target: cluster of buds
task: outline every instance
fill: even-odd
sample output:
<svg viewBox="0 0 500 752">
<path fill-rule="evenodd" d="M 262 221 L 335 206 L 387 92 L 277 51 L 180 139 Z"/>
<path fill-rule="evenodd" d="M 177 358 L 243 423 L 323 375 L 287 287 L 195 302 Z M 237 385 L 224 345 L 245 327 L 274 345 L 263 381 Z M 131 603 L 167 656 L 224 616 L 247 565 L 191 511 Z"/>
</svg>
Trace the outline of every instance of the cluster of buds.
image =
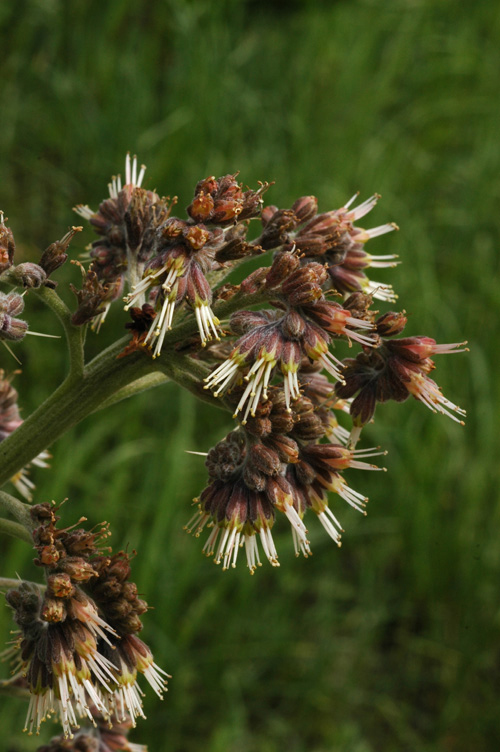
<svg viewBox="0 0 500 752">
<path fill-rule="evenodd" d="M 362 426 L 372 419 L 377 402 L 405 399 L 411 394 L 429 407 L 458 420 L 464 411 L 445 398 L 429 375 L 434 366 L 431 355 L 464 350 L 461 344 L 439 345 L 427 337 L 398 339 L 406 322 L 405 313 L 391 312 L 381 316 L 372 307 L 373 301 L 394 302 L 397 298 L 391 286 L 368 278 L 369 268 L 395 267 L 398 262 L 395 254 L 373 255 L 366 251 L 367 242 L 398 229 L 393 222 L 366 229 L 356 224 L 372 210 L 380 197 L 376 194 L 356 205 L 357 193 L 341 208 L 319 214 L 315 196 L 302 196 L 288 209 L 263 205 L 262 195 L 269 185 L 263 183 L 257 191 L 244 190 L 233 175 L 210 177 L 198 182 L 185 219 L 173 217 L 167 209 L 148 212 L 136 240 L 142 266 L 140 282 L 129 279 L 130 290 L 124 301 L 132 316 L 132 340 L 120 356 L 142 348 L 157 358 L 165 348 L 187 345 L 166 338 L 182 308 L 184 323 L 193 311 L 200 337 L 188 341 L 189 354 L 212 367 L 203 387 L 231 409 L 239 427 L 208 454 L 209 483 L 197 502 L 200 508 L 186 528 L 198 535 L 206 525 L 214 527 L 203 550 L 226 568 L 237 559 L 239 546 L 245 546 L 250 572 L 259 564 L 258 537 L 271 564 L 278 563 L 271 532 L 276 510 L 284 512 L 292 525 L 296 553 L 311 552 L 303 517 L 312 508 L 333 539 L 339 544 L 341 527 L 328 504 L 327 491 L 343 497 L 353 507 L 363 512 L 366 499 L 348 486 L 342 474 L 347 467 L 374 468 L 363 460 L 381 452 L 355 449 Z M 105 253 L 107 274 L 98 271 L 97 260 L 103 240 L 95 241 L 90 274 L 109 285 L 130 266 L 128 207 L 137 190 L 134 169 L 127 164 L 127 187 L 113 180 L 109 198 L 95 215 L 86 207 L 77 209 L 119 253 Z M 261 252 L 273 252 L 272 263 L 253 271 L 239 286 L 224 284 L 224 279 L 237 265 Z M 336 348 L 355 343 L 362 351 L 354 358 L 345 358 Z M 247 236 L 251 218 L 261 220 L 261 233 L 250 241 Z M 338 414 L 350 413 L 354 424 L 350 432 L 339 421 Z M 222 330 L 217 313 L 232 314 Z"/>
<path fill-rule="evenodd" d="M 139 598 L 135 584 L 129 581 L 130 569 L 128 555 L 122 552 L 113 555 L 103 547 L 110 533 L 105 523 L 90 531 L 78 527 L 58 528 L 57 508 L 47 503 L 34 506 L 31 511 L 34 526 L 33 539 L 37 555 L 34 563 L 45 571 L 45 589 L 25 583 L 7 593 L 6 599 L 14 611 L 14 619 L 20 631 L 17 641 L 19 669 L 31 693 L 25 728 L 29 733 L 38 732 L 41 722 L 55 712 L 59 716 L 65 738 L 72 738 L 79 717 L 87 717 L 94 725 L 96 715 L 134 725 L 138 716 L 144 717 L 141 698 L 142 693 L 137 684 L 137 674 L 143 674 L 160 698 L 165 690 L 167 674 L 154 663 L 150 649 L 136 635 L 142 628 L 140 617 L 147 609 L 147 604 Z"/>
<path fill-rule="evenodd" d="M 376 449 L 356 450 L 342 444 L 345 434 L 339 432 L 335 412 L 344 410 L 345 405 L 333 397 L 331 385 L 323 374 L 312 371 L 301 380 L 299 396 L 290 405 L 283 390 L 273 386 L 250 418 L 209 452 L 206 461 L 210 482 L 196 501 L 197 511 L 185 529 L 198 537 L 206 526 L 213 528 L 203 550 L 225 569 L 236 564 L 239 548 L 245 547 L 248 568 L 252 574 L 261 563 L 257 543 L 259 539 L 265 555 L 273 566 L 278 566 L 278 557 L 271 532 L 277 511 L 283 513 L 290 522 L 296 555 L 312 553 L 303 517 L 309 508 L 313 511 L 336 544 L 340 545 L 341 525 L 329 506 L 327 492 L 334 492 L 363 514 L 367 499 L 363 495 L 349 487 L 341 473 L 347 468 L 378 470 L 365 459 L 384 453 Z M 237 399 L 239 395 L 237 388 L 228 399 Z"/>
<path fill-rule="evenodd" d="M 220 336 L 219 323 L 211 308 L 213 300 L 211 277 L 226 272 L 227 263 L 263 251 L 259 244 L 245 241 L 249 219 L 259 216 L 262 208 L 262 195 L 268 186 L 263 183 L 258 190 L 243 190 L 235 175 L 227 175 L 217 180 L 213 177 L 200 181 L 196 187 L 194 199 L 187 210 L 188 218 L 184 220 L 169 216 L 174 202 L 141 188 L 145 167 L 137 174 L 137 162 L 126 155 L 126 184 L 122 188 L 121 177 L 115 177 L 109 185 L 110 197 L 101 203 L 98 212 L 94 212 L 87 206 L 77 206 L 76 211 L 89 221 L 100 236 L 90 250 L 91 264 L 82 290 L 78 296 L 78 308 L 72 320 L 78 325 L 94 319 L 94 328 L 99 328 L 112 301 L 121 297 L 127 286 L 126 309 L 134 311 L 146 304 L 153 306 L 155 315 L 142 342 L 157 357 L 161 352 L 166 333 L 171 329 L 175 313 L 185 306 L 194 312 L 202 345 Z"/>
<path fill-rule="evenodd" d="M 14 375 L 6 376 L 3 370 L 0 369 L 0 442 L 9 437 L 13 431 L 21 425 L 23 421 L 20 415 L 18 404 L 18 392 L 12 385 L 12 379 Z M 10 480 L 21 495 L 29 501 L 32 497 L 32 492 L 35 486 L 29 476 L 27 468 L 23 468 Z M 44 468 L 48 467 L 47 460 L 51 457 L 47 451 L 43 451 L 38 456 L 33 459 L 31 464 Z"/>
<path fill-rule="evenodd" d="M 400 314 L 389 312 L 376 321 L 377 330 L 381 336 L 379 346 L 375 349 L 367 348 L 355 358 L 344 360 L 343 383 L 335 385 L 336 393 L 339 398 L 351 400 L 350 411 L 354 426 L 352 433 L 353 439 L 357 440 L 363 426 L 373 418 L 377 402 L 382 403 L 390 400 L 403 402 L 411 395 L 434 412 L 439 412 L 462 424 L 465 411 L 446 398 L 436 383 L 429 377 L 429 373 L 435 369 L 435 363 L 430 357 L 439 354 L 448 354 L 467 351 L 466 343 L 438 344 L 432 338 L 421 336 L 387 339 L 388 336 L 402 333 L 407 318 Z"/>
</svg>

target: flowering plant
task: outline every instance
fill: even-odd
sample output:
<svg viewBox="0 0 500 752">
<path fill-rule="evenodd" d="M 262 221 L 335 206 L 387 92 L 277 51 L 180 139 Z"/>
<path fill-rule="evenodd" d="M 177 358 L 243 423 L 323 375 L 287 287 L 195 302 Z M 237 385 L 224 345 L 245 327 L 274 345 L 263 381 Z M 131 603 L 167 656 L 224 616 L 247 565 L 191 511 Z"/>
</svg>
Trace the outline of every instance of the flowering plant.
<svg viewBox="0 0 500 752">
<path fill-rule="evenodd" d="M 26 730 L 38 732 L 42 720 L 54 714 L 61 722 L 63 733 L 39 750 L 120 750 L 138 752 L 145 747 L 127 741 L 127 731 L 143 713 L 137 674 L 142 674 L 161 698 L 168 676 L 155 662 L 147 645 L 138 636 L 147 607 L 131 578 L 130 555 L 108 547 L 108 524 L 85 530 L 83 517 L 74 526 L 60 527 L 60 505 L 39 500 L 33 506 L 32 466 L 48 467 L 48 446 L 93 411 L 170 380 L 209 403 L 230 411 L 237 424 L 206 456 L 207 484 L 195 502 L 195 511 L 185 529 L 197 536 L 209 529 L 202 551 L 225 569 L 235 566 L 241 549 L 251 575 L 261 564 L 261 557 L 279 566 L 272 530 L 279 512 L 289 520 L 296 555 L 311 553 L 305 514 L 312 511 L 337 546 L 341 540 L 337 496 L 365 515 L 366 498 L 346 483 L 344 469 L 380 470 L 372 458 L 386 454 L 379 447 L 357 448 L 363 427 L 373 419 L 377 403 L 413 398 L 460 423 L 465 412 L 445 397 L 433 379 L 434 355 L 464 351 L 465 343 L 439 345 L 428 336 L 402 336 L 407 322 L 405 311 L 375 311 L 375 302 L 395 303 L 393 288 L 368 278 L 369 269 L 396 266 L 397 256 L 368 254 L 366 242 L 398 229 L 393 223 L 366 230 L 357 225 L 379 200 L 377 194 L 356 205 L 357 194 L 340 209 L 319 213 L 315 196 L 300 197 L 287 211 L 263 203 L 268 184 L 245 190 L 234 174 L 199 181 L 184 219 L 172 215 L 176 201 L 141 187 L 146 169 L 127 155 L 124 182 L 113 176 L 107 197 L 95 211 L 83 204 L 75 209 L 96 231 L 80 288 L 70 285 L 77 299 L 72 311 L 59 296 L 53 275 L 67 260 L 70 243 L 83 228 L 75 226 L 45 250 L 38 263 L 16 263 L 13 233 L 0 215 L 0 279 L 10 290 L 0 293 L 0 338 L 9 351 L 31 331 L 22 317 L 26 293 L 37 296 L 58 316 L 65 333 L 70 362 L 69 373 L 58 389 L 25 422 L 21 419 L 11 375 L 0 372 L 0 485 L 11 483 L 25 501 L 0 490 L 0 503 L 10 517 L 0 517 L 0 530 L 26 540 L 36 551 L 35 565 L 45 572 L 41 583 L 0 578 L 18 630 L 5 655 L 13 662 L 13 677 L 1 686 L 29 698 Z M 122 300 L 129 315 L 126 335 L 86 363 L 84 345 L 87 326 L 98 333 L 112 304 Z M 238 284 L 227 279 L 236 267 L 255 257 L 261 263 Z M 360 348 L 356 357 L 342 357 L 344 344 Z M 78 731 L 80 718 L 87 719 L 93 726 Z"/>
</svg>

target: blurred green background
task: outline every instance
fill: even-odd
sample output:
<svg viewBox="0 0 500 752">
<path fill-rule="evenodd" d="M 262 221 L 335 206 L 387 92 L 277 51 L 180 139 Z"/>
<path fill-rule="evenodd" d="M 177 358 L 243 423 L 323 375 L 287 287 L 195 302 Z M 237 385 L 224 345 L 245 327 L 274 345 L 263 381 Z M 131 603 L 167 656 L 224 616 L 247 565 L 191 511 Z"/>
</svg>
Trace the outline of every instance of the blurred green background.
<svg viewBox="0 0 500 752">
<path fill-rule="evenodd" d="M 367 430 L 364 446 L 381 443 L 389 451 L 386 474 L 349 473 L 348 481 L 371 498 L 368 518 L 340 506 L 346 534 L 340 551 L 312 520 L 313 559 L 295 559 L 286 523 L 278 526 L 279 571 L 265 565 L 251 578 L 243 564 L 225 574 L 201 556 L 201 542 L 183 533 L 192 498 L 205 484 L 203 461 L 184 450 L 206 451 L 231 427 L 225 414 L 202 406 L 170 385 L 99 413 L 52 447 L 53 471 L 36 471 L 37 501 L 70 497 L 63 514 L 68 525 L 84 512 L 91 522 L 111 521 L 114 545 L 138 550 L 132 573 L 153 609 L 147 616 L 144 636 L 173 678 L 164 704 L 147 692 L 147 722 L 140 722 L 131 739 L 150 744 L 150 752 L 369 752 L 498 750 L 500 737 L 498 698 L 500 665 L 498 587 L 500 573 L 497 350 L 499 301 L 498 204 L 500 197 L 499 122 L 500 16 L 497 4 L 447 0 L 230 1 L 22 0 L 0 3 L 0 201 L 18 242 L 18 258 L 32 259 L 77 220 L 70 207 L 81 202 L 96 206 L 130 148 L 148 165 L 146 185 L 179 198 L 179 211 L 188 204 L 197 179 L 239 170 L 244 184 L 275 180 L 267 200 L 286 208 L 300 195 L 315 193 L 323 210 L 339 207 L 356 190 L 384 195 L 366 226 L 396 220 L 402 231 L 370 243 L 372 253 L 400 253 L 404 265 L 374 276 L 393 283 L 409 316 L 408 334 L 427 334 L 444 343 L 469 339 L 471 354 L 438 359 L 437 379 L 446 395 L 469 411 L 465 430 L 414 401 L 379 409 L 376 424 Z M 25 416 L 58 384 L 66 370 L 65 349 L 56 340 L 30 341 L 18 347 L 24 370 L 16 382 Z M 26 707 L 2 697 L 0 725 L 8 752 L 34 751 L 38 742 L 21 734 Z M 25 543 L 2 541 L 2 576 L 36 576 Z M 89 336 L 89 355 L 121 334 L 125 315 L 116 309 L 99 336 Z M 31 298 L 26 313 L 34 330 L 59 333 L 57 322 Z M 1 639 L 9 639 L 10 614 L 0 609 Z M 93 238 L 89 228 L 73 247 L 75 255 Z M 69 265 L 58 277 L 78 281 L 78 271 Z M 5 351 L 1 365 L 10 371 L 16 366 Z M 58 728 L 47 723 L 42 738 L 46 741 Z"/>
</svg>

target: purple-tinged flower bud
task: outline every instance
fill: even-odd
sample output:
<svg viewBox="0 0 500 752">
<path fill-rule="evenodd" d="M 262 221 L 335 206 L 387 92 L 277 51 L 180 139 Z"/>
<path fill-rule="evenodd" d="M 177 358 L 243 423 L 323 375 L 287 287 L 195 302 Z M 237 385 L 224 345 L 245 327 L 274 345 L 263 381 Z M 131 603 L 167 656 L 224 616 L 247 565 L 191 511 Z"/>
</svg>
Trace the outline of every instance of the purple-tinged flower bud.
<svg viewBox="0 0 500 752">
<path fill-rule="evenodd" d="M 275 215 L 279 210 L 277 206 L 273 205 L 270 205 L 265 207 L 262 211 L 261 216 L 261 222 L 264 227 L 270 223 Z"/>
<path fill-rule="evenodd" d="M 278 455 L 280 462 L 288 464 L 298 462 L 299 451 L 298 446 L 295 440 L 285 435 L 276 435 L 272 434 L 266 441 L 266 444 L 272 448 Z"/>
<path fill-rule="evenodd" d="M 220 263 L 224 263 L 228 261 L 237 260 L 255 255 L 261 254 L 263 250 L 260 246 L 252 243 L 249 243 L 240 238 L 234 238 L 222 246 L 215 254 L 215 259 Z"/>
<path fill-rule="evenodd" d="M 247 488 L 257 492 L 262 492 L 266 487 L 267 478 L 266 474 L 251 465 L 247 465 L 244 469 L 243 474 L 243 479 Z"/>
<path fill-rule="evenodd" d="M 15 244 L 13 234 L 10 228 L 6 227 L 4 220 L 4 214 L 0 210 L 0 274 L 2 273 L 12 265 L 14 253 L 15 253 Z"/>
<path fill-rule="evenodd" d="M 12 292 L 7 294 L 0 292 L 0 312 L 4 312 L 11 317 L 15 317 L 24 310 L 24 297 L 15 292 Z"/>
<path fill-rule="evenodd" d="M 267 319 L 260 311 L 248 311 L 244 310 L 242 311 L 238 311 L 231 315 L 230 322 L 230 328 L 235 334 L 242 335 L 248 333 L 257 326 L 261 326 L 268 323 Z"/>
<path fill-rule="evenodd" d="M 270 448 L 267 447 L 262 444 L 257 444 L 252 446 L 248 453 L 248 458 L 247 462 L 259 471 L 266 475 L 270 476 L 277 475 L 281 469 L 281 463 L 278 454 Z"/>
<path fill-rule="evenodd" d="M 38 288 L 43 285 L 47 278 L 46 273 L 42 267 L 34 263 L 26 262 L 10 268 L 8 275 L 9 282 L 14 285 L 26 288 Z"/>
<path fill-rule="evenodd" d="M 294 340 L 301 339 L 304 335 L 307 325 L 303 317 L 295 311 L 289 310 L 282 319 L 281 326 L 282 332 L 285 337 Z M 300 359 L 299 355 L 296 359 Z"/>
<path fill-rule="evenodd" d="M 316 196 L 305 196 L 296 200 L 292 206 L 292 210 L 301 224 L 307 222 L 313 218 L 316 214 L 318 206 L 318 202 Z"/>
<path fill-rule="evenodd" d="M 246 295 L 249 294 L 253 294 L 261 290 L 264 286 L 268 271 L 268 267 L 261 267 L 253 272 L 247 277 L 243 281 L 240 286 L 241 292 Z"/>
<path fill-rule="evenodd" d="M 282 291 L 292 306 L 300 306 L 320 300 L 323 296 L 323 292 L 321 286 L 327 280 L 327 273 L 323 266 L 316 263 L 312 262 L 298 269 L 291 274 L 285 281 L 282 286 Z"/>
<path fill-rule="evenodd" d="M 402 312 L 388 312 L 377 318 L 375 324 L 376 330 L 379 335 L 384 337 L 397 335 L 402 333 L 407 323 L 407 318 L 404 311 Z"/>
<path fill-rule="evenodd" d="M 271 288 L 277 287 L 281 284 L 294 272 L 299 268 L 300 264 L 299 258 L 295 254 L 286 252 L 287 253 L 278 253 L 274 258 L 271 266 L 267 273 L 266 280 L 266 287 Z"/>
<path fill-rule="evenodd" d="M 43 253 L 39 263 L 46 273 L 48 277 L 57 269 L 65 263 L 68 257 L 67 251 L 70 243 L 75 235 L 84 229 L 80 226 L 73 226 L 61 239 L 51 244 Z"/>
<path fill-rule="evenodd" d="M 13 318 L 7 314 L 0 311 L 0 340 L 2 339 L 12 341 L 19 341 L 23 339 L 27 332 L 28 328 L 28 324 L 22 320 L 15 318 Z"/>
</svg>

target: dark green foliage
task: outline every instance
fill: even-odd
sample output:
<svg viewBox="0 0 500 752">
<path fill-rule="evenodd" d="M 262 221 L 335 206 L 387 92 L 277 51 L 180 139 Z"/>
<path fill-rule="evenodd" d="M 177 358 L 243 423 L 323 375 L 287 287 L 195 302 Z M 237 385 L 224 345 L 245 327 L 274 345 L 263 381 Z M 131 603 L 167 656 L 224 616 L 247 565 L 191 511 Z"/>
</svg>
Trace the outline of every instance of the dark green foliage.
<svg viewBox="0 0 500 752">
<path fill-rule="evenodd" d="M 446 395 L 470 412 L 465 430 L 415 403 L 381 406 L 362 444 L 387 447 L 387 474 L 348 473 L 351 484 L 371 497 L 368 519 L 343 508 L 344 542 L 340 552 L 311 520 L 312 560 L 295 560 L 287 528 L 277 538 L 281 569 L 265 566 L 252 578 L 242 566 L 224 574 L 200 556 L 201 544 L 181 531 L 205 478 L 202 458 L 185 454 L 184 449 L 206 451 L 230 426 L 225 414 L 198 404 L 169 385 L 92 417 L 53 447 L 53 472 L 37 470 L 38 501 L 70 497 L 63 514 L 68 525 L 84 513 L 93 522 L 111 521 L 114 545 L 139 550 L 132 573 L 154 610 L 146 618 L 145 638 L 173 678 L 163 706 L 148 692 L 146 713 L 133 738 L 150 744 L 150 751 L 226 752 L 402 752 L 469 752 L 473 749 L 497 750 L 498 722 L 498 484 L 498 381 L 495 361 L 499 310 L 498 202 L 500 193 L 498 145 L 499 17 L 495 4 L 438 0 L 356 0 L 332 3 L 199 2 L 183 0 L 139 4 L 128 0 L 21 0 L 0 6 L 1 62 L 0 203 L 15 234 L 20 256 L 30 260 L 77 221 L 70 206 L 82 202 L 94 206 L 105 196 L 108 177 L 121 169 L 128 148 L 149 166 L 145 186 L 180 195 L 180 208 L 188 204 L 197 179 L 239 170 L 244 184 L 276 180 L 266 199 L 287 208 L 299 194 L 316 194 L 322 211 L 339 206 L 358 188 L 363 198 L 378 190 L 384 197 L 367 226 L 395 220 L 402 232 L 371 242 L 373 253 L 400 252 L 403 266 L 374 276 L 393 283 L 409 315 L 408 334 L 426 334 L 443 343 L 469 339 L 471 354 L 438 359 L 437 379 Z M 30 340 L 17 348 L 24 370 L 16 382 L 25 415 L 55 387 L 65 371 L 62 343 Z M 35 741 L 20 736 L 26 707 L 11 699 L 0 710 L 2 734 L 17 752 L 36 749 Z M 9 542 L 1 574 L 34 576 L 24 542 Z M 30 298 L 25 313 L 35 330 L 58 333 L 58 324 Z M 125 314 L 113 311 L 98 339 L 89 333 L 89 352 L 120 334 Z M 69 266 L 54 276 L 77 281 L 78 271 Z M 0 615 L 5 639 L 11 626 L 6 608 Z M 16 367 L 5 352 L 2 366 Z M 87 227 L 79 245 L 91 242 Z"/>
</svg>

